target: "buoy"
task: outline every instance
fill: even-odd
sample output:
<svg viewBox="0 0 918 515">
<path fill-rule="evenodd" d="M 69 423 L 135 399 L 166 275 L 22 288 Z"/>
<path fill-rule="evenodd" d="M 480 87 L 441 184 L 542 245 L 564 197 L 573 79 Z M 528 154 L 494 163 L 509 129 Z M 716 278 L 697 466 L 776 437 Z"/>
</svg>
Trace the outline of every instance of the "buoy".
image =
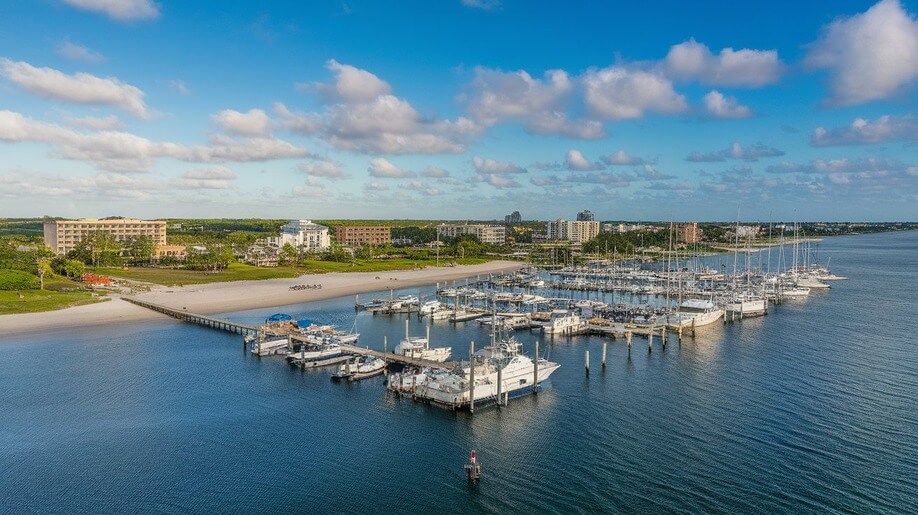
<svg viewBox="0 0 918 515">
<path fill-rule="evenodd" d="M 479 480 L 481 472 L 481 467 L 479 463 L 477 463 L 475 450 L 470 450 L 470 461 L 464 466 L 467 472 L 468 480 L 473 482 L 477 482 Z"/>
</svg>

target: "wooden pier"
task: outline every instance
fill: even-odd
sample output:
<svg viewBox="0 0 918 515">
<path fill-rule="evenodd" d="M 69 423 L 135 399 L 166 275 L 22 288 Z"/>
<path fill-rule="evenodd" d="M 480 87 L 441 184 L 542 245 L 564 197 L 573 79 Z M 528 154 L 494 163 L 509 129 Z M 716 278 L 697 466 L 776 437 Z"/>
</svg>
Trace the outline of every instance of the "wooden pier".
<svg viewBox="0 0 918 515">
<path fill-rule="evenodd" d="M 158 312 L 182 321 L 229 332 L 245 335 L 256 335 L 261 332 L 261 328 L 254 326 L 203 315 L 143 301 L 130 297 L 122 297 L 122 299 L 133 304 Z"/>
</svg>

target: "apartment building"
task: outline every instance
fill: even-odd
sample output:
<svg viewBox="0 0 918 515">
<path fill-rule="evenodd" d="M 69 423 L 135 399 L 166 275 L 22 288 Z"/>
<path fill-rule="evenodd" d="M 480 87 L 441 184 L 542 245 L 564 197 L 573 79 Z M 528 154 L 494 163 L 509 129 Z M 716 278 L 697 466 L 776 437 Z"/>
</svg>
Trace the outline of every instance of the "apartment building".
<svg viewBox="0 0 918 515">
<path fill-rule="evenodd" d="M 548 222 L 547 227 L 547 240 L 561 240 L 584 243 L 594 238 L 599 234 L 600 224 L 598 221 L 572 221 L 561 219 Z"/>
<path fill-rule="evenodd" d="M 335 238 L 337 243 L 345 245 L 364 245 L 369 244 L 374 245 L 391 244 L 391 228 L 387 226 L 337 226 L 335 230 Z"/>
<path fill-rule="evenodd" d="M 133 237 L 146 236 L 150 238 L 155 246 L 166 246 L 166 221 L 151 221 L 128 218 L 114 218 L 68 220 L 54 221 L 44 223 L 44 243 L 58 255 L 66 254 L 75 248 L 84 238 L 93 233 L 104 232 L 111 234 L 118 241 L 125 241 Z"/>
<path fill-rule="evenodd" d="M 467 234 L 476 236 L 483 243 L 501 245 L 505 243 L 506 237 L 506 228 L 502 225 L 472 224 L 442 224 L 437 227 L 437 234 L 439 239 L 452 238 Z"/>
</svg>

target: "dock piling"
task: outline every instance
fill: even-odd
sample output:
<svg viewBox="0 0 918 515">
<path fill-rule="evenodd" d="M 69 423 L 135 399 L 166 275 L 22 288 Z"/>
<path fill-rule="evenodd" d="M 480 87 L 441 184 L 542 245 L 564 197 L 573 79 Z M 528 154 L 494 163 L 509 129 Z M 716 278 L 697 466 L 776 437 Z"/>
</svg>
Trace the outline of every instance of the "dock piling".
<svg viewBox="0 0 918 515">
<path fill-rule="evenodd" d="M 651 326 L 648 331 L 648 353 L 651 353 L 652 351 L 653 340 L 654 328 Z"/>
<path fill-rule="evenodd" d="M 474 350 L 475 346 L 474 341 L 470 341 L 470 389 L 469 396 L 470 398 L 469 403 L 470 409 L 470 413 L 474 413 L 474 405 L 475 397 L 474 399 L 475 387 L 475 367 Z"/>
<path fill-rule="evenodd" d="M 588 378 L 589 377 L 590 369 L 590 365 L 589 352 L 587 349 L 585 352 L 585 374 Z"/>
<path fill-rule="evenodd" d="M 533 393 L 535 396 L 538 392 L 538 370 L 539 348 L 539 342 L 537 339 L 535 343 L 533 364 L 534 368 L 533 373 L 534 373 L 533 380 Z"/>
</svg>

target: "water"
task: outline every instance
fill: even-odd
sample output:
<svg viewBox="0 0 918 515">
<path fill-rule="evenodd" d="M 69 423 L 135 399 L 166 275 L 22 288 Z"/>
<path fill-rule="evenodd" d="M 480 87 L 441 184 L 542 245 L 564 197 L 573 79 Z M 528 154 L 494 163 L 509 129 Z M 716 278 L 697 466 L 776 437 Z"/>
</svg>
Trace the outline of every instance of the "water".
<svg viewBox="0 0 918 515">
<path fill-rule="evenodd" d="M 646 340 L 636 337 L 630 358 L 623 342 L 609 340 L 607 369 L 599 368 L 602 339 L 591 337 L 555 339 L 550 358 L 562 364 L 545 393 L 513 400 L 507 409 L 458 414 L 385 395 L 381 377 L 353 384 L 332 384 L 329 369 L 303 372 L 288 366 L 279 358 L 254 358 L 244 353 L 239 336 L 168 321 L 84 330 L 23 340 L 0 336 L 0 512 L 396 512 L 647 511 L 714 512 L 918 512 L 918 303 L 918 232 L 830 238 L 820 245 L 820 261 L 832 255 L 832 271 L 851 280 L 834 283 L 831 292 L 814 292 L 807 301 L 775 306 L 767 317 L 711 327 L 697 337 L 646 352 Z M 231 314 L 226 317 L 253 323 L 276 311 L 350 326 L 354 320 L 352 297 L 308 305 Z M 403 318 L 357 316 L 362 344 L 380 348 L 383 334 L 393 346 L 403 333 Z M 455 353 L 466 353 L 469 340 L 488 341 L 488 331 L 471 322 L 455 330 L 447 323 L 437 323 L 431 332 L 435 343 L 452 344 Z M 468 486 L 462 466 L 475 448 L 484 467 L 481 484 Z M 583 350 L 591 350 L 592 374 L 584 377 Z M 537 335 L 517 333 L 529 352 Z M 411 334 L 424 334 L 415 319 Z"/>
</svg>

